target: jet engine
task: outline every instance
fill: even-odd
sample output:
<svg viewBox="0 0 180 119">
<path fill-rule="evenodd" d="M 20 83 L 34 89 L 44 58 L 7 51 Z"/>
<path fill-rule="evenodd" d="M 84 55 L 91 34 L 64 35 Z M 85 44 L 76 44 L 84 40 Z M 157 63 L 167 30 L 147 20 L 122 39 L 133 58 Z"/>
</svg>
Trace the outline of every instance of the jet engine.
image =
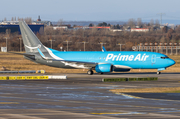
<svg viewBox="0 0 180 119">
<path fill-rule="evenodd" d="M 113 70 L 113 65 L 109 64 L 98 64 L 97 66 L 96 64 L 95 70 L 97 73 L 110 72 L 114 71 Z"/>
</svg>

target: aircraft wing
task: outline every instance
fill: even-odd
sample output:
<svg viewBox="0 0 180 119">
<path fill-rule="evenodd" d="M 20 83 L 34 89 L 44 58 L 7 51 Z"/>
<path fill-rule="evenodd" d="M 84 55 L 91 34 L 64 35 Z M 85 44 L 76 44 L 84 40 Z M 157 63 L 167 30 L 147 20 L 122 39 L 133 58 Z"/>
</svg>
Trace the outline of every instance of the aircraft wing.
<svg viewBox="0 0 180 119">
<path fill-rule="evenodd" d="M 60 61 L 66 65 L 68 65 L 75 68 L 84 68 L 89 69 L 94 67 L 99 63 L 92 62 L 88 62 L 78 61 L 64 60 L 60 60 L 52 59 L 52 61 Z"/>
</svg>

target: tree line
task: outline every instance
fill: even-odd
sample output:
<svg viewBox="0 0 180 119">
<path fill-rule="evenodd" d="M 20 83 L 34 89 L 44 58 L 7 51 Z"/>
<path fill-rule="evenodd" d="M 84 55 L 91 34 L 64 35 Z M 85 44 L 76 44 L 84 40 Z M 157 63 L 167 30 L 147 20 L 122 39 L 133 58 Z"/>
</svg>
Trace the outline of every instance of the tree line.
<svg viewBox="0 0 180 119">
<path fill-rule="evenodd" d="M 51 47 L 51 42 L 48 40 L 52 39 L 53 40 L 52 44 L 52 48 L 57 50 L 61 50 L 60 48 L 60 47 L 64 48 L 62 50 L 67 50 L 67 45 L 65 41 L 67 40 L 72 42 L 69 42 L 68 47 L 69 51 L 84 51 L 84 44 L 79 42 L 89 42 L 85 44 L 86 51 L 101 51 L 101 47 L 100 42 L 107 43 L 103 45 L 105 46 L 105 48 L 109 51 L 119 51 L 119 47 L 118 43 L 124 44 L 126 44 L 122 46 L 122 50 L 125 51 L 130 51 L 132 50 L 132 46 L 135 46 L 141 43 L 166 43 L 173 42 L 179 43 L 180 41 L 180 26 L 177 26 L 176 29 L 170 29 L 166 26 L 161 29 L 155 30 L 150 31 L 145 33 L 143 32 L 131 32 L 127 31 L 115 32 L 110 31 L 112 30 L 104 29 L 98 29 L 94 28 L 90 29 L 67 30 L 62 29 L 58 30 L 53 30 L 52 26 L 46 26 L 43 33 L 38 33 L 36 34 L 37 36 L 44 45 L 48 47 Z M 8 37 L 8 50 L 11 51 L 20 51 L 20 42 L 19 38 L 22 36 L 17 33 L 1 33 L 0 36 L 0 41 L 1 47 L 5 47 L 6 45 L 6 41 L 4 37 Z M 131 23 L 134 20 L 130 20 L 127 24 L 132 25 L 132 27 L 138 23 L 138 24 L 141 22 L 136 22 L 135 24 Z M 151 25 L 149 22 L 150 27 L 152 24 L 156 25 L 153 21 Z M 144 23 L 140 24 L 144 26 Z M 101 23 L 104 24 L 106 23 Z"/>
</svg>

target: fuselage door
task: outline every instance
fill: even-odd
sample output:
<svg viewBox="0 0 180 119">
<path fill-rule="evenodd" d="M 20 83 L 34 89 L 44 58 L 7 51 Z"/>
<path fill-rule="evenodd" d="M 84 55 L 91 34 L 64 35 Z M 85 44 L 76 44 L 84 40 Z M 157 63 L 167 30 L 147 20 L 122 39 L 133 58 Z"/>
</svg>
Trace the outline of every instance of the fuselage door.
<svg viewBox="0 0 180 119">
<path fill-rule="evenodd" d="M 151 60 L 152 65 L 156 63 L 156 55 L 152 55 Z"/>
</svg>

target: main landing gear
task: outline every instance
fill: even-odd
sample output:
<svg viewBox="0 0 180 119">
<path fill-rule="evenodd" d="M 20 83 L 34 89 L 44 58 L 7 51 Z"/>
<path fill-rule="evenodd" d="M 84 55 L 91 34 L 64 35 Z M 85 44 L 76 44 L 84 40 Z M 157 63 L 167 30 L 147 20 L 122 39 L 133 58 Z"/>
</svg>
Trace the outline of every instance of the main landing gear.
<svg viewBox="0 0 180 119">
<path fill-rule="evenodd" d="M 158 71 L 157 74 L 158 75 L 162 73 Z"/>
<path fill-rule="evenodd" d="M 91 71 L 90 69 L 87 73 L 88 75 L 92 75 L 93 73 L 92 69 Z"/>
</svg>

